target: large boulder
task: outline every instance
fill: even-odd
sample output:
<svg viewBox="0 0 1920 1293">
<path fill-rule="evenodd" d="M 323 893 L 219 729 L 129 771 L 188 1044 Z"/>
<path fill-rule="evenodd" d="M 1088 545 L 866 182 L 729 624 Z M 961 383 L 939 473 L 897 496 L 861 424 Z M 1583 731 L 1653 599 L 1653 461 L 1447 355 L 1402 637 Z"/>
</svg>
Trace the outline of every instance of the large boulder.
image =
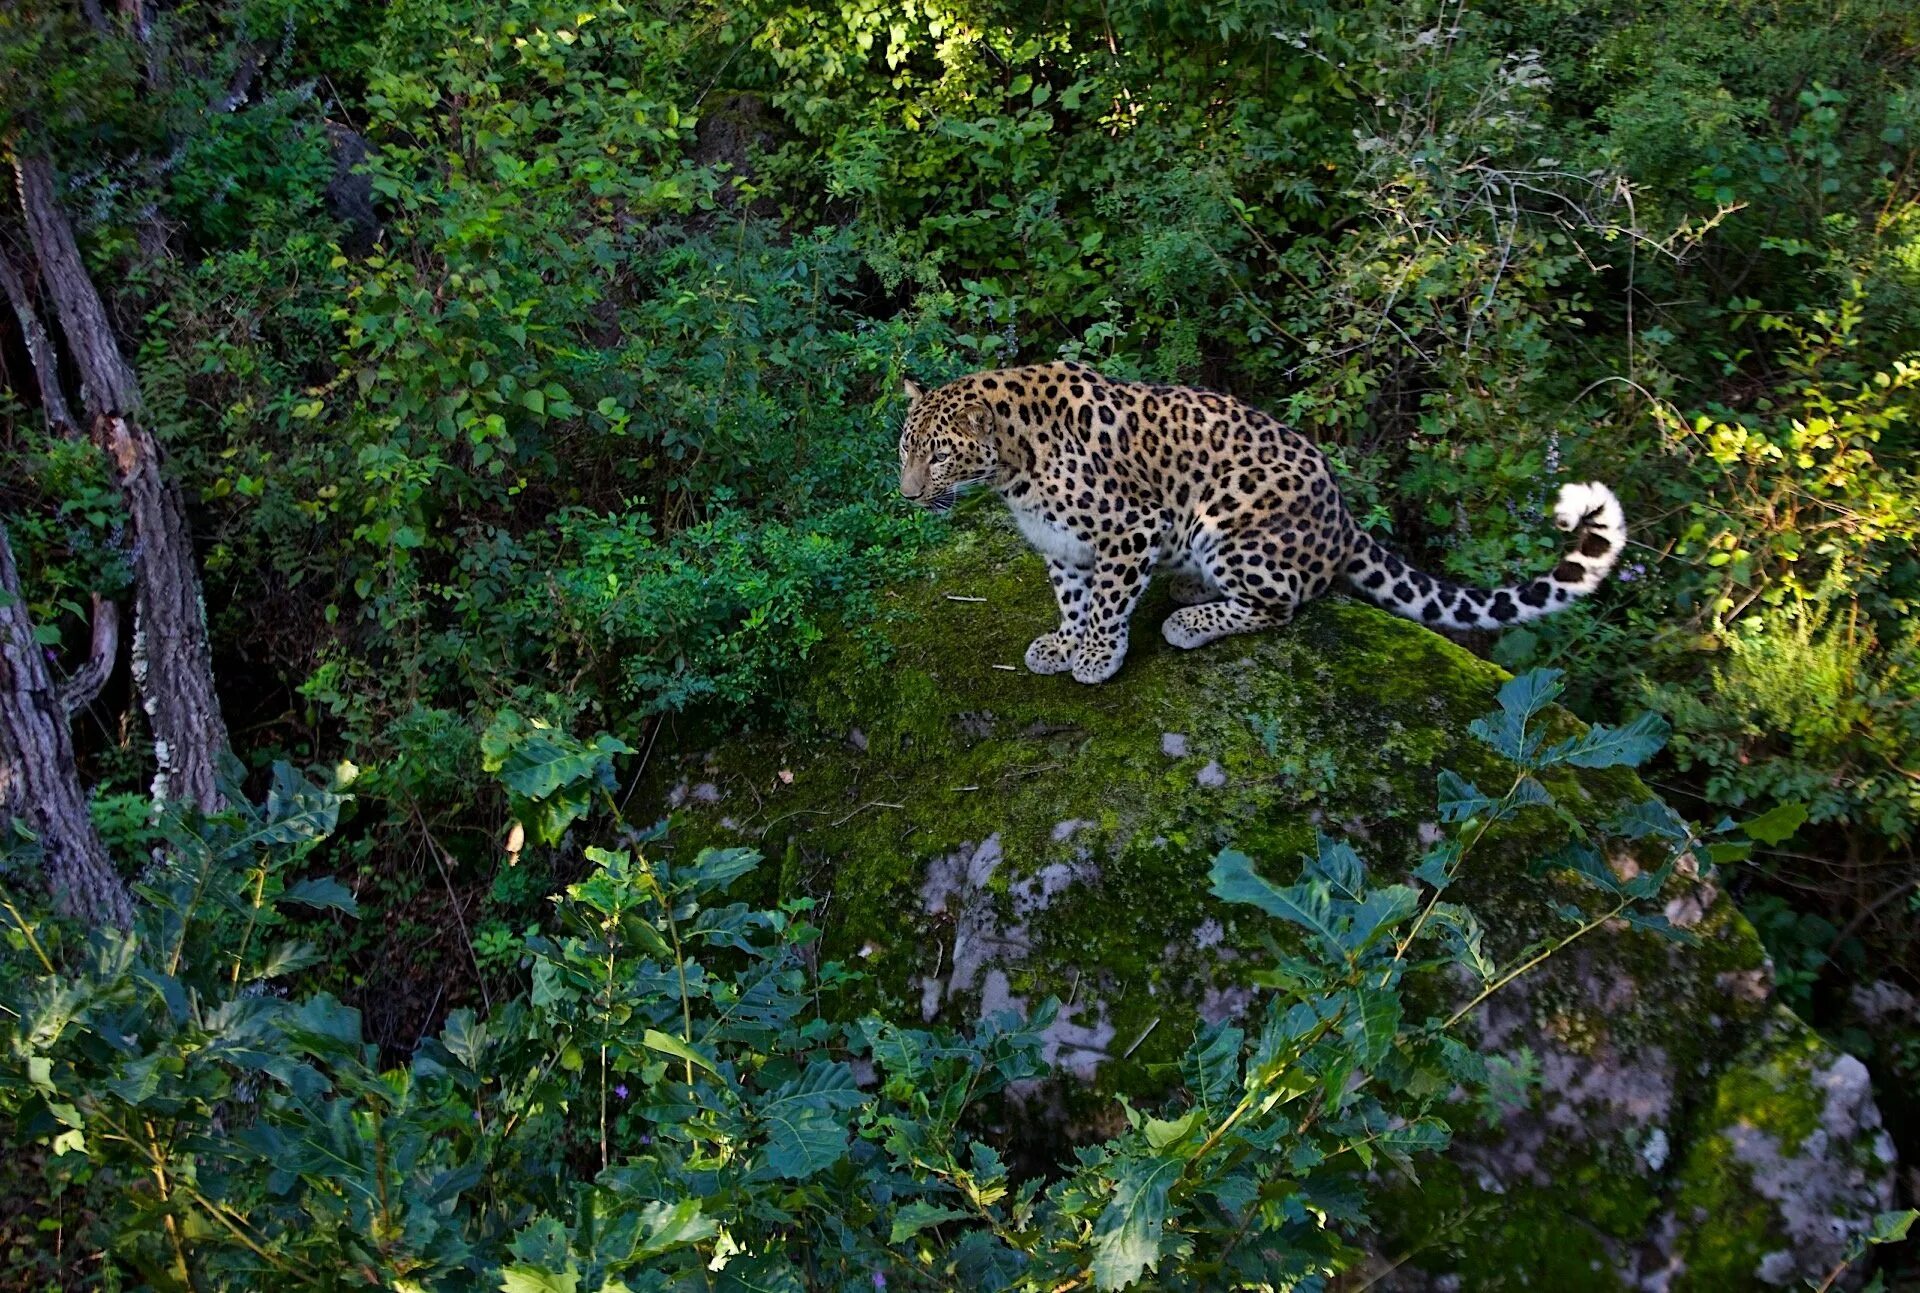
<svg viewBox="0 0 1920 1293">
<path fill-rule="evenodd" d="M 1283 875 L 1320 830 L 1347 837 L 1380 874 L 1404 874 L 1433 828 L 1438 769 L 1496 783 L 1499 761 L 1466 733 L 1469 721 L 1491 709 L 1502 672 L 1425 629 L 1335 597 L 1314 604 L 1291 627 L 1181 653 L 1159 639 L 1164 593 L 1146 598 L 1123 671 L 1100 688 L 1027 673 L 1019 663 L 1028 640 L 1054 623 L 1045 574 L 1005 522 L 990 513 L 962 523 L 926 578 L 888 591 L 871 623 L 850 625 L 824 649 L 793 700 L 792 734 L 735 738 L 655 764 L 653 789 L 675 812 L 672 847 L 749 843 L 779 861 L 783 888 L 820 899 L 827 953 L 866 971 L 864 1007 L 957 1024 L 1054 996 L 1067 1004 L 1048 1037 L 1063 1084 L 1032 1094 L 1018 1121 L 1031 1143 L 1109 1130 L 1118 1095 L 1154 1097 L 1199 1022 L 1236 1014 L 1255 998 L 1246 973 L 1273 924 L 1207 895 L 1211 856 L 1229 843 Z M 1487 1126 L 1462 1128 L 1454 1150 L 1413 1185 L 1386 1181 L 1380 1253 L 1403 1261 L 1378 1288 L 1706 1290 L 1787 1287 L 1833 1268 L 1850 1237 L 1890 1203 L 1893 1157 L 1859 1061 L 1835 1051 L 1772 999 L 1767 959 L 1753 932 L 1707 873 L 1675 877 L 1665 914 L 1696 937 L 1685 945 L 1626 928 L 1595 933 L 1495 997 L 1471 1019 L 1481 1045 L 1539 1076 L 1529 1097 Z M 1482 917 L 1498 950 L 1518 949 L 1552 926 L 1551 906 L 1578 894 L 1529 866 L 1562 840 L 1565 827 L 1544 811 L 1477 848 L 1455 893 Z M 1563 778 L 1553 790 L 1584 822 L 1601 823 L 1649 792 L 1618 770 Z"/>
</svg>

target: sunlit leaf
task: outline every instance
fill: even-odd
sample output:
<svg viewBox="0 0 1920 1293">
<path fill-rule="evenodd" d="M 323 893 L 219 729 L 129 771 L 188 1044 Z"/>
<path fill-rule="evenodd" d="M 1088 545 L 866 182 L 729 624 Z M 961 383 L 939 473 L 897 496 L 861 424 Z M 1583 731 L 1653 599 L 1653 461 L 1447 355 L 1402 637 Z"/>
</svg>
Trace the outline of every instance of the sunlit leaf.
<svg viewBox="0 0 1920 1293">
<path fill-rule="evenodd" d="M 1160 1264 L 1169 1192 L 1183 1165 L 1179 1158 L 1157 1157 L 1126 1162 L 1119 1170 L 1112 1199 L 1094 1223 L 1092 1271 L 1096 1289 L 1121 1290 Z"/>
<path fill-rule="evenodd" d="M 1741 829 L 1751 838 L 1767 845 L 1778 845 L 1791 838 L 1808 819 L 1807 805 L 1799 802 L 1788 802 L 1777 805 L 1765 813 L 1742 824 Z"/>
</svg>

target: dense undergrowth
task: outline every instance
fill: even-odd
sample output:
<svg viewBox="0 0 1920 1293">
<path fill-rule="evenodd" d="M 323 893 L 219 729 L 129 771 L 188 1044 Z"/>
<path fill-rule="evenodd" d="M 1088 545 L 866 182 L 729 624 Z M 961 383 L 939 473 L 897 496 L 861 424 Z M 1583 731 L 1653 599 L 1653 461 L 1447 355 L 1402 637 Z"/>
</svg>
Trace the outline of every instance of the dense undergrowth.
<svg viewBox="0 0 1920 1293">
<path fill-rule="evenodd" d="M 1692 816 L 1771 822 L 1733 884 L 1771 947 L 1788 1000 L 1868 1060 L 1909 1154 L 1920 1048 L 1920 922 L 1920 560 L 1913 351 L 1920 346 L 1920 16 L 1899 0 L 1826 5 L 1576 0 L 1478 5 L 1226 0 L 1141 4 L 597 4 L 222 0 L 91 23 L 86 5 L 15 4 L 0 15 L 0 133 L 50 148 L 193 513 L 228 720 L 258 798 L 276 761 L 357 764 L 356 807 L 327 850 L 365 914 L 306 975 L 366 1010 L 368 1039 L 401 1057 L 453 1007 L 509 993 L 522 930 L 560 878 L 552 860 L 497 866 L 510 805 L 490 776 L 486 735 L 506 710 L 648 747 L 703 719 L 771 718 L 823 633 L 858 632 L 868 595 L 939 535 L 890 499 L 898 383 L 1053 355 L 1229 390 L 1295 421 L 1338 461 L 1354 511 L 1426 565 L 1483 582 L 1549 560 L 1541 509 L 1561 480 L 1603 478 L 1625 498 L 1636 541 L 1614 588 L 1565 614 L 1473 644 L 1509 667 L 1558 666 L 1590 718 L 1655 706 L 1675 731 L 1651 777 Z M 96 454 L 43 433 L 15 333 L 4 333 L 0 495 L 36 618 L 62 661 L 82 655 L 88 594 L 127 585 L 124 522 Z M 159 838 L 143 807 L 150 765 L 140 712 L 116 686 L 76 726 L 103 833 L 130 868 Z"/>
<path fill-rule="evenodd" d="M 1416 1159 L 1447 1147 L 1453 1121 L 1498 1108 L 1513 1075 L 1458 1036 L 1456 1026 L 1511 983 L 1596 930 L 1619 921 L 1682 940 L 1661 912 L 1662 891 L 1683 855 L 1710 847 L 1661 803 L 1645 800 L 1591 835 L 1580 827 L 1540 864 L 1576 877 L 1589 901 L 1558 910 L 1560 928 L 1498 960 L 1473 912 L 1443 897 L 1492 827 L 1560 812 L 1540 777 L 1641 763 L 1662 740 L 1657 716 L 1549 742 L 1540 719 L 1560 687 L 1549 671 L 1515 678 L 1472 732 L 1515 770 L 1497 796 L 1443 771 L 1440 831 L 1408 883 L 1378 883 L 1350 845 L 1322 834 L 1291 885 L 1276 885 L 1230 848 L 1213 860 L 1210 890 L 1288 927 L 1260 981 L 1273 989 L 1249 1020 L 1202 1028 L 1177 1064 L 1177 1095 L 1048 1175 L 1011 1174 L 990 1129 L 1048 1073 L 1042 1038 L 1061 1003 L 995 1016 L 967 1034 L 902 1026 L 843 1006 L 863 974 L 817 955 L 812 898 L 759 910 L 724 893 L 761 861 L 748 849 L 654 852 L 611 800 L 621 743 L 603 734 L 589 743 L 521 719 L 489 731 L 488 760 L 535 840 L 595 837 L 546 930 L 521 941 L 525 989 L 485 1010 L 453 1009 L 402 1066 L 384 1066 L 355 1009 L 295 984 L 322 953 L 292 932 L 306 911 L 362 915 L 345 885 L 312 873 L 356 778 L 337 768 L 323 786 L 279 764 L 264 803 L 205 820 L 166 818 L 167 854 L 146 876 L 134 930 L 75 928 L 5 903 L 7 960 L 0 962 L 0 1104 L 27 1138 L 51 1144 L 45 1185 L 78 1214 L 60 1237 L 159 1288 L 622 1290 L 1119 1289 L 1124 1287 L 1318 1290 L 1364 1261 L 1375 1167 L 1414 1174 Z M 1622 879 L 1600 849 L 1643 840 L 1650 866 Z M 15 1275 L 59 1277 L 58 1261 L 15 1253 Z M 1852 1254 L 1909 1226 L 1912 1214 L 1886 1214 Z"/>
</svg>

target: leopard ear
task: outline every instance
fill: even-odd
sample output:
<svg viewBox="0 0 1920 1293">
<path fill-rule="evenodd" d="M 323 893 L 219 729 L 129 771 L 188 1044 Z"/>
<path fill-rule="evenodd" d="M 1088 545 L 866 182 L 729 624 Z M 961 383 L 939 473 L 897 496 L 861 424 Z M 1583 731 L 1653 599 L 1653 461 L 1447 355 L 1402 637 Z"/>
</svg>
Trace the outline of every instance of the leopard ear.
<svg viewBox="0 0 1920 1293">
<path fill-rule="evenodd" d="M 959 414 L 962 426 L 977 438 L 984 439 L 992 433 L 995 425 L 994 415 L 986 404 L 968 404 Z"/>
<path fill-rule="evenodd" d="M 903 378 L 903 393 L 910 400 L 917 400 L 923 393 L 922 388 L 910 378 Z"/>
</svg>

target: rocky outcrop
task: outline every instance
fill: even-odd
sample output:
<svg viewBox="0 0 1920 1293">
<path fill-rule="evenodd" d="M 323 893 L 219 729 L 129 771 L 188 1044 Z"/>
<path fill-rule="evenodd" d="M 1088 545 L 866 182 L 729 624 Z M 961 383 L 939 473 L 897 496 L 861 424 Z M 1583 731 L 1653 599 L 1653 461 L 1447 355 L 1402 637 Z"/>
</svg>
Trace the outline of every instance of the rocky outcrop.
<svg viewBox="0 0 1920 1293">
<path fill-rule="evenodd" d="M 884 595 L 871 622 L 838 634 L 793 702 L 798 736 L 736 739 L 655 767 L 655 793 L 674 808 L 673 848 L 750 843 L 780 861 L 784 889 L 816 896 L 828 954 L 865 971 L 862 1005 L 956 1023 L 1055 997 L 1065 1004 L 1048 1038 L 1059 1081 L 1010 1118 L 1030 1142 L 1107 1130 L 1121 1095 L 1152 1099 L 1199 1023 L 1240 1013 L 1260 992 L 1248 970 L 1276 927 L 1207 896 L 1206 868 L 1225 844 L 1284 867 L 1323 831 L 1346 837 L 1380 874 L 1404 873 L 1433 828 L 1439 769 L 1494 783 L 1501 766 L 1465 729 L 1492 706 L 1501 673 L 1425 629 L 1334 598 L 1313 605 L 1290 628 L 1178 653 L 1154 631 L 1166 600 L 1152 593 L 1136 619 L 1133 653 L 1116 680 L 1094 689 L 1020 668 L 1026 641 L 1053 624 L 1046 578 L 1006 525 L 990 515 L 961 525 L 928 578 Z M 1675 876 L 1665 914 L 1694 937 L 1684 945 L 1628 928 L 1598 932 L 1496 997 L 1471 1019 L 1472 1035 L 1516 1076 L 1514 1101 L 1484 1126 L 1463 1110 L 1455 1148 L 1413 1182 L 1381 1180 L 1380 1289 L 1668 1290 L 1788 1287 L 1831 1268 L 1847 1241 L 1888 1203 L 1893 1161 L 1861 1068 L 1772 1001 L 1763 948 L 1708 873 Z M 1530 944 L 1576 892 L 1531 865 L 1561 841 L 1566 826 L 1544 811 L 1487 840 L 1456 890 L 1506 952 Z M 1615 770 L 1562 778 L 1552 790 L 1583 822 L 1599 824 L 1649 793 L 1633 776 Z"/>
</svg>

